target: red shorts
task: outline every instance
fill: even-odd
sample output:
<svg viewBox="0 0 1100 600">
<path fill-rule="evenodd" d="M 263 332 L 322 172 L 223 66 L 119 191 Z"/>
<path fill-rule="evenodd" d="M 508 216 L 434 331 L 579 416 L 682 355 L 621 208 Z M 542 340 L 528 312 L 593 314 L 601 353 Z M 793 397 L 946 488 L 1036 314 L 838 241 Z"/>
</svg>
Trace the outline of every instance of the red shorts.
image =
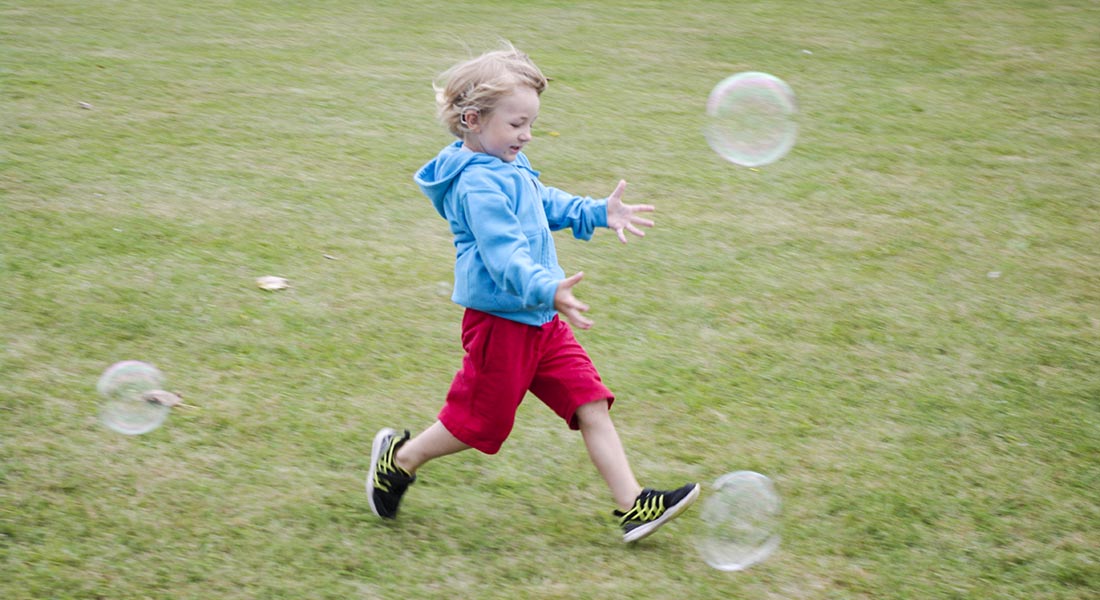
<svg viewBox="0 0 1100 600">
<path fill-rule="evenodd" d="M 586 352 L 576 340 L 569 326 L 558 318 L 540 327 L 523 324 L 468 308 L 462 320 L 462 343 L 466 354 L 452 384 L 438 418 L 449 432 L 462 442 L 487 454 L 495 454 L 511 432 L 517 410 L 527 391 L 531 392 L 566 421 L 571 429 L 580 428 L 574 414 L 581 405 L 604 399 L 610 405 L 615 397 L 604 384 Z"/>
</svg>

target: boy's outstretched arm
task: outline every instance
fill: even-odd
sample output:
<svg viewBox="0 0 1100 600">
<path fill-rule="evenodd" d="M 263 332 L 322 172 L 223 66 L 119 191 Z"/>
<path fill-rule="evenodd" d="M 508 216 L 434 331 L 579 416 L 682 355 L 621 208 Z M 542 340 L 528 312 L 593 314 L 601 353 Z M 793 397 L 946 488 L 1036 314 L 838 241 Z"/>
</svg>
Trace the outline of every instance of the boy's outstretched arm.
<svg viewBox="0 0 1100 600">
<path fill-rule="evenodd" d="M 642 217 L 638 213 L 655 211 L 655 207 L 647 204 L 629 205 L 622 202 L 622 196 L 627 184 L 625 180 L 620 180 L 613 193 L 607 199 L 607 226 L 617 233 L 619 240 L 623 243 L 627 243 L 626 231 L 643 238 L 645 234 L 638 226 L 650 227 L 654 225 L 653 221 Z"/>
</svg>

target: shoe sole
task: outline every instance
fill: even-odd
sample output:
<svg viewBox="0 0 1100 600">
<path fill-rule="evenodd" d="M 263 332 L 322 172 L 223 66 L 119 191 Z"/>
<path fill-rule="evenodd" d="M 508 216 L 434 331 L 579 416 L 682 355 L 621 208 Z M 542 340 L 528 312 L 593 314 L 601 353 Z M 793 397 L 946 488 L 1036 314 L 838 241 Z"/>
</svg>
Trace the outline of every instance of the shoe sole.
<svg viewBox="0 0 1100 600">
<path fill-rule="evenodd" d="M 623 543 L 631 543 L 642 539 L 650 535 L 667 522 L 678 516 L 694 503 L 700 494 L 701 488 L 700 484 L 695 484 L 694 489 L 679 502 L 671 507 L 659 518 L 651 522 L 636 528 L 624 534 L 623 539 Z"/>
<path fill-rule="evenodd" d="M 387 438 L 396 435 L 396 431 L 390 428 L 384 428 L 378 432 L 373 440 L 370 465 L 366 478 L 366 492 L 370 508 L 375 515 L 382 517 L 375 503 L 374 496 L 374 477 L 383 448 L 382 447 Z"/>
</svg>

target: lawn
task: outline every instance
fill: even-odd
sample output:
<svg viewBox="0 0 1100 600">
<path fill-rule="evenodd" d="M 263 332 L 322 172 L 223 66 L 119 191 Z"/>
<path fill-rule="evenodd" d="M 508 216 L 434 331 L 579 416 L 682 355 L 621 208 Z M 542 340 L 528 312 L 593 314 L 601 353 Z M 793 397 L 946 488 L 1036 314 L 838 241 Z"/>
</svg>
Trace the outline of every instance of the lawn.
<svg viewBox="0 0 1100 600">
<path fill-rule="evenodd" d="M 0 597 L 14 599 L 475 598 L 1082 599 L 1100 595 L 1100 8 L 1092 1 L 865 1 L 350 2 L 108 0 L 0 2 Z M 362 489 L 372 436 L 383 425 L 416 431 L 431 423 L 460 360 L 459 308 L 448 300 L 454 252 L 446 225 L 412 183 L 412 173 L 451 139 L 434 118 L 432 78 L 455 62 L 508 39 L 529 53 L 551 79 L 528 154 L 545 183 L 582 195 L 605 197 L 621 177 L 629 182 L 627 201 L 654 203 L 658 227 L 624 247 L 606 230 L 588 243 L 557 237 L 563 268 L 588 274 L 576 290 L 597 326 L 578 335 L 618 398 L 613 414 L 641 482 L 663 488 L 747 468 L 770 476 L 783 498 L 782 546 L 768 561 L 735 575 L 708 568 L 693 548 L 701 527 L 698 507 L 640 544 L 621 545 L 608 494 L 579 440 L 533 397 L 522 406 L 514 433 L 498 456 L 465 453 L 426 466 L 394 523 L 372 516 Z M 702 136 L 704 102 L 712 86 L 734 72 L 766 71 L 785 79 L 798 95 L 800 138 L 787 158 L 756 170 L 734 166 L 714 155 Z M 95 381 L 110 364 L 126 358 L 155 363 L 188 403 L 152 433 L 129 438 L 101 426 Z M 254 284 L 261 275 L 286 276 L 292 288 L 266 293 Z"/>
</svg>

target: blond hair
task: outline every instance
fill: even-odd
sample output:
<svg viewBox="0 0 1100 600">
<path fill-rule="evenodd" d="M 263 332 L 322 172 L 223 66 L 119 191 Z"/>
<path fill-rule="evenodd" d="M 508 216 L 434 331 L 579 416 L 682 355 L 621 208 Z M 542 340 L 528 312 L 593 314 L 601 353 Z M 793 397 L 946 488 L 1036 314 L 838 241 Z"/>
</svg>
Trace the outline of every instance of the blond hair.
<svg viewBox="0 0 1100 600">
<path fill-rule="evenodd" d="M 488 52 L 470 60 L 457 64 L 440 75 L 443 85 L 433 82 L 439 118 L 452 134 L 461 139 L 468 130 L 465 121 L 465 114 L 471 110 L 477 111 L 483 118 L 489 116 L 502 97 L 512 93 L 518 86 L 530 86 L 540 95 L 546 88 L 548 80 L 528 56 L 507 43 L 503 49 Z"/>
</svg>

